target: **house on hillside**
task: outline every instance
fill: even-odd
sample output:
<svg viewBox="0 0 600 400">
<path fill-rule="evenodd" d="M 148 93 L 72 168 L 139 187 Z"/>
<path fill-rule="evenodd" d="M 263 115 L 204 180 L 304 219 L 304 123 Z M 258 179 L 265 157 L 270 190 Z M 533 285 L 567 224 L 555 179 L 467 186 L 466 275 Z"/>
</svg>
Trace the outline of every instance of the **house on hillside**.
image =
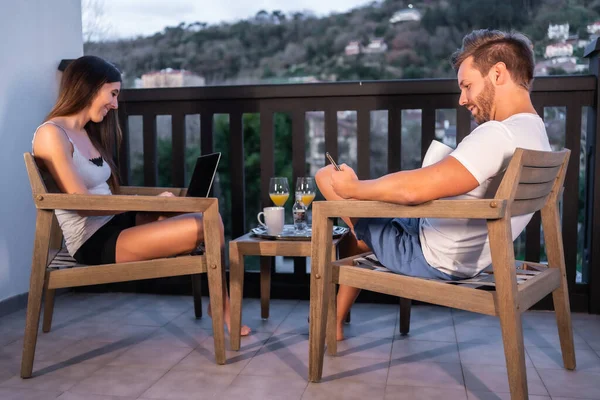
<svg viewBox="0 0 600 400">
<path fill-rule="evenodd" d="M 142 75 L 141 80 L 141 88 L 175 87 L 204 86 L 205 84 L 205 78 L 195 74 L 193 72 L 185 70 L 178 70 L 170 68 L 167 68 L 162 70 L 150 72 Z"/>
<path fill-rule="evenodd" d="M 388 47 L 383 38 L 375 38 L 370 41 L 370 42 L 364 49 L 363 47 L 363 52 L 368 54 L 381 53 L 382 53 L 386 52 Z"/>
<path fill-rule="evenodd" d="M 420 21 L 422 17 L 420 11 L 416 9 L 412 8 L 408 8 L 396 12 L 390 19 L 389 22 L 393 24 L 396 23 L 412 21 Z"/>
<path fill-rule="evenodd" d="M 548 29 L 547 35 L 548 39 L 555 40 L 563 41 L 568 39 L 569 35 L 569 23 L 563 24 L 549 24 Z"/>
<path fill-rule="evenodd" d="M 600 33 L 600 21 L 596 21 L 591 24 L 587 25 L 587 32 L 591 35 L 599 35 Z"/>
<path fill-rule="evenodd" d="M 346 45 L 345 50 L 345 55 L 348 56 L 356 55 L 360 53 L 361 51 L 361 46 L 359 41 L 351 41 Z"/>
<path fill-rule="evenodd" d="M 568 43 L 557 43 L 546 46 L 544 57 L 546 58 L 561 57 L 569 57 L 573 55 L 573 45 Z"/>
</svg>

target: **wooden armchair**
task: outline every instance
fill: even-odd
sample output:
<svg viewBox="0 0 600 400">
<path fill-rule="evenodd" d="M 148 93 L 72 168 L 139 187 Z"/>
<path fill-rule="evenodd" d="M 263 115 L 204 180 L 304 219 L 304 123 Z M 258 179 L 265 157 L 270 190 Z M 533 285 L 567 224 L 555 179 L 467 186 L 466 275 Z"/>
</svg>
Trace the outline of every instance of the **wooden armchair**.
<svg viewBox="0 0 600 400">
<path fill-rule="evenodd" d="M 73 195 L 61 193 L 48 173 L 42 174 L 31 154 L 26 152 L 24 156 L 34 201 L 37 211 L 35 235 L 21 370 L 21 378 L 31 378 L 36 345 L 43 291 L 45 294 L 45 302 L 43 332 L 49 332 L 51 328 L 55 289 L 62 288 L 185 275 L 192 275 L 195 311 L 197 318 L 201 316 L 200 289 L 198 274 L 207 273 L 211 301 L 216 363 L 225 364 L 225 344 L 224 340 L 223 299 L 224 272 L 221 261 L 220 225 L 217 199 L 211 198 L 205 199 L 181 197 L 185 195 L 185 189 L 134 187 L 122 187 L 118 195 Z M 90 266 L 77 265 L 69 255 L 62 251 L 62 234 L 54 214 L 54 209 L 81 210 L 100 210 L 166 212 L 204 212 L 205 250 L 203 255 L 190 255 L 136 262 Z M 155 196 L 165 190 L 173 191 L 177 198 Z M 63 268 L 65 263 L 74 268 Z"/>
<path fill-rule="evenodd" d="M 511 396 L 512 400 L 528 398 L 521 314 L 549 293 L 553 296 L 564 366 L 569 370 L 576 367 L 558 202 L 564 181 L 570 151 L 546 152 L 517 149 L 505 173 L 493 199 L 469 200 L 438 200 L 415 206 L 403 206 L 380 202 L 362 201 L 337 201 L 315 202 L 313 206 L 313 236 L 310 305 L 309 381 L 320 381 L 322 374 L 328 307 L 330 312 L 335 306 L 334 295 L 335 284 L 343 284 L 392 295 L 500 317 Z M 413 217 L 486 219 L 491 249 L 494 290 L 480 290 L 469 285 L 422 279 L 384 272 L 378 272 L 354 266 L 353 257 L 334 262 L 330 261 L 332 218 L 341 216 L 356 217 Z M 536 212 L 540 210 L 549 265 L 524 262 L 515 264 L 510 217 Z M 336 351 L 335 332 L 327 331 L 327 353 L 334 355 Z M 517 279 L 520 273 L 529 279 Z"/>
</svg>

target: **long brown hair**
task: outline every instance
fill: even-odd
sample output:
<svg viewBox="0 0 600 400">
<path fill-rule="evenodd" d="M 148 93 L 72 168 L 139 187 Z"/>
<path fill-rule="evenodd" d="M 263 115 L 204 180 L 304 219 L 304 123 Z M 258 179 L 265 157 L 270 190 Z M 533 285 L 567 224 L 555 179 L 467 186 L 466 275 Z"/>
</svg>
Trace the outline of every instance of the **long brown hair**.
<svg viewBox="0 0 600 400">
<path fill-rule="evenodd" d="M 92 103 L 102 86 L 107 83 L 121 82 L 121 72 L 112 64 L 98 57 L 92 56 L 83 56 L 69 64 L 65 70 L 61 81 L 58 100 L 46 118 L 46 122 L 53 118 L 74 115 L 88 107 Z M 122 132 L 119 124 L 117 110 L 111 109 L 100 123 L 89 121 L 84 127 L 92 143 L 100 153 L 102 157 L 109 165 L 111 169 L 111 174 L 108 183 L 113 193 L 117 193 L 119 186 L 118 170 L 113 159 L 113 154 L 117 155 L 121 144 Z"/>
</svg>

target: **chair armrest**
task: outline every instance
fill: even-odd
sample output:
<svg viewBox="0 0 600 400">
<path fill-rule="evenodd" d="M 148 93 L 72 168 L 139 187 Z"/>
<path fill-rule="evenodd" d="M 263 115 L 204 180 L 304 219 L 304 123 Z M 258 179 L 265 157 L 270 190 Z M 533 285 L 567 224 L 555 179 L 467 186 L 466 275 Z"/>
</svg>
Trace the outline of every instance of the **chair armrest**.
<svg viewBox="0 0 600 400">
<path fill-rule="evenodd" d="M 404 218 L 459 218 L 482 219 L 502 219 L 506 214 L 506 200 L 486 199 L 478 200 L 436 200 L 414 206 L 408 206 L 376 201 L 358 201 L 354 200 L 338 201 L 318 201 L 313 203 L 313 216 L 328 217 L 326 218 L 343 217 L 359 218 L 366 217 L 378 217 L 383 218 L 387 217 Z"/>
<path fill-rule="evenodd" d="M 218 200 L 214 198 L 171 197 L 151 196 L 109 195 L 65 194 L 46 193 L 46 194 L 34 196 L 34 201 L 37 209 L 53 210 L 57 209 L 91 211 L 135 211 L 158 212 L 177 212 L 181 213 L 190 212 L 204 212 L 216 206 L 218 211 Z"/>
<path fill-rule="evenodd" d="M 183 188 L 163 187 L 154 187 L 132 186 L 121 186 L 117 195 L 133 195 L 154 196 L 158 195 L 163 192 L 167 191 L 171 192 L 176 196 L 180 197 L 184 197 L 187 189 Z"/>
</svg>

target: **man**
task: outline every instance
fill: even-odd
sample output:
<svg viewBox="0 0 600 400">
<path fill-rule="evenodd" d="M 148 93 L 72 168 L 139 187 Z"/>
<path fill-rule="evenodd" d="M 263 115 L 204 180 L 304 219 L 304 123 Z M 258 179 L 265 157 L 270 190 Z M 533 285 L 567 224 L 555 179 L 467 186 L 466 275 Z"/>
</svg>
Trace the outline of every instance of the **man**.
<svg viewBox="0 0 600 400">
<path fill-rule="evenodd" d="M 534 60 L 531 42 L 521 34 L 487 30 L 476 30 L 465 37 L 461 48 L 453 54 L 451 61 L 456 71 L 461 92 L 459 104 L 469 109 L 479 126 L 468 135 L 449 156 L 428 167 L 389 174 L 374 180 L 359 180 L 353 170 L 345 164 L 336 172 L 330 164 L 316 174 L 317 185 L 327 200 L 353 199 L 382 201 L 406 205 L 414 205 L 441 198 L 473 199 L 483 198 L 492 179 L 506 168 L 517 147 L 545 151 L 551 150 L 543 121 L 537 114 L 531 102 L 529 91 L 533 80 Z M 476 275 L 492 263 L 485 220 L 447 219 L 422 219 L 344 218 L 354 234 L 356 252 L 373 251 L 382 264 L 394 272 L 411 276 L 449 280 L 465 279 Z M 337 339 L 343 340 L 343 320 L 357 296 L 360 289 L 340 285 L 337 301 Z M 513 241 L 529 222 L 531 214 L 512 218 Z"/>
</svg>

